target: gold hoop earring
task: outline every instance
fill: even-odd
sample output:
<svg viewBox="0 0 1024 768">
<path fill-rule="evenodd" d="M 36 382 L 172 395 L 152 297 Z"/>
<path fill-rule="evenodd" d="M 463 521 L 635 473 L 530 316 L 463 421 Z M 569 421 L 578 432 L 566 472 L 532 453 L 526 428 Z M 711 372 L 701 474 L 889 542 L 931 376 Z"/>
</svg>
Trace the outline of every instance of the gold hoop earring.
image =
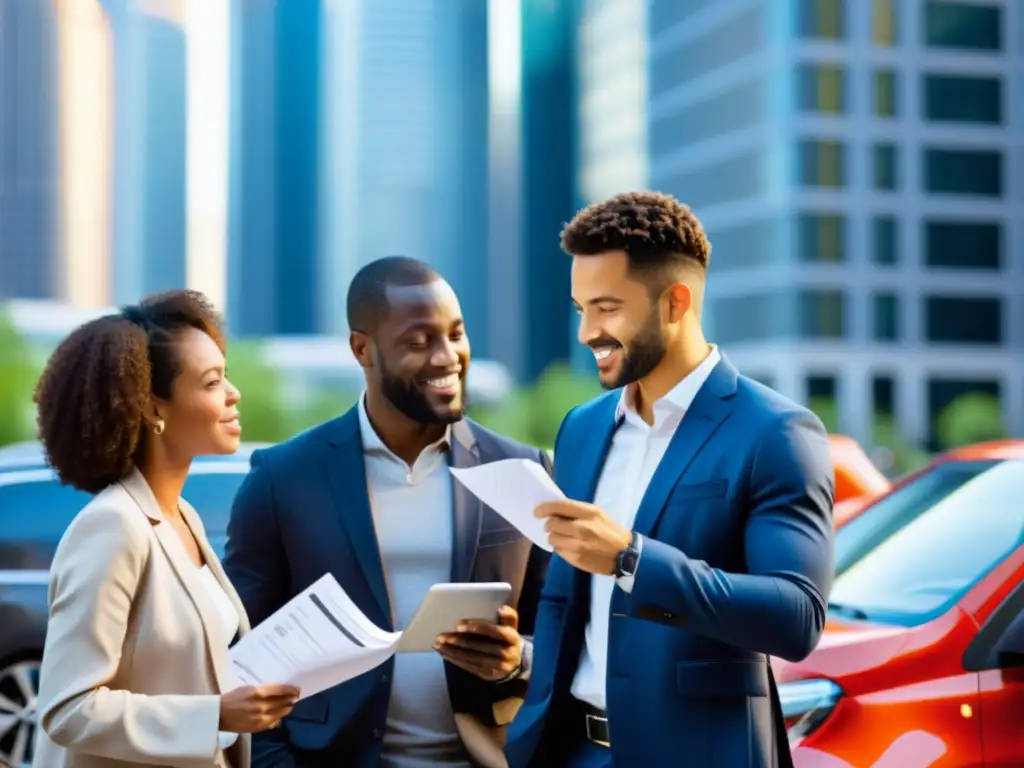
<svg viewBox="0 0 1024 768">
<path fill-rule="evenodd" d="M 156 435 L 162 435 L 165 429 L 165 423 L 163 419 L 159 419 L 154 423 L 153 430 Z"/>
</svg>

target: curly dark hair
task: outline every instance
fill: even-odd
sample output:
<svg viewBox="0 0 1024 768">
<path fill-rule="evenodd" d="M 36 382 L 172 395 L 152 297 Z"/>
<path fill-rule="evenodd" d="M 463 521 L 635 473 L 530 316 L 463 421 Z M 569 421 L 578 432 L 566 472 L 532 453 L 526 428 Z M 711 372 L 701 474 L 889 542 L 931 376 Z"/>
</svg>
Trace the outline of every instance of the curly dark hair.
<svg viewBox="0 0 1024 768">
<path fill-rule="evenodd" d="M 711 246 L 700 222 L 690 208 L 668 194 L 656 192 L 631 192 L 585 207 L 564 228 L 561 235 L 561 248 L 572 256 L 589 256 L 616 250 L 626 251 L 631 271 L 644 276 L 654 273 L 662 273 L 666 267 L 690 264 L 706 269 L 710 260 Z"/>
<path fill-rule="evenodd" d="M 39 432 L 48 461 L 63 483 L 93 494 L 126 477 L 145 454 L 144 415 L 153 395 L 168 400 L 172 383 L 181 370 L 174 336 L 188 327 L 207 333 L 223 351 L 225 347 L 222 319 L 204 295 L 190 290 L 174 290 L 146 297 L 139 305 L 124 308 L 120 314 L 103 316 L 78 327 L 53 352 L 35 390 Z"/>
</svg>

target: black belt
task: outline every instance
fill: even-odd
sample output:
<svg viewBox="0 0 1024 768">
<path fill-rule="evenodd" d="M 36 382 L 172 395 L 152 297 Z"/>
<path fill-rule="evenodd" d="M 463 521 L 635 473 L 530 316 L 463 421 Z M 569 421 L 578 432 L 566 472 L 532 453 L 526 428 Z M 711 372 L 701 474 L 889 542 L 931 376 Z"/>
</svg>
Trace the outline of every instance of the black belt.
<svg viewBox="0 0 1024 768">
<path fill-rule="evenodd" d="M 573 698 L 570 713 L 572 727 L 579 735 L 596 744 L 606 748 L 610 747 L 610 733 L 606 711 L 597 708 L 583 701 Z"/>
</svg>

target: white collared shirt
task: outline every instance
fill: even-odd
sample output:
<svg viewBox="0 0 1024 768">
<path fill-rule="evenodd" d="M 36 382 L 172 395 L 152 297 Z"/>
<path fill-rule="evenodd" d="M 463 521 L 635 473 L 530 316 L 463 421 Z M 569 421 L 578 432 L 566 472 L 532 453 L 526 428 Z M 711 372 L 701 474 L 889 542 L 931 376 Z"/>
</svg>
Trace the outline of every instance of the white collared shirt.
<svg viewBox="0 0 1024 768">
<path fill-rule="evenodd" d="M 453 552 L 453 488 L 447 460 L 453 434 L 450 426 L 442 439 L 424 449 L 411 466 L 387 448 L 371 424 L 365 409 L 365 393 L 359 402 L 359 419 L 368 493 L 396 628 L 406 627 L 431 586 L 450 581 Z M 401 653 L 394 656 L 394 672 L 380 767 L 385 768 L 413 768 L 427 763 L 448 768 L 468 768 L 470 764 L 458 733 L 450 701 L 442 657 L 433 651 L 424 653 Z"/>
<path fill-rule="evenodd" d="M 624 388 L 616 413 L 622 421 L 614 436 L 596 488 L 594 503 L 625 528 L 632 529 L 640 502 L 678 427 L 697 394 L 721 358 L 717 347 L 712 344 L 710 354 L 688 375 L 663 397 L 653 403 L 653 425 L 648 425 L 636 411 L 634 384 Z M 571 690 L 573 696 L 601 710 L 606 709 L 606 676 L 610 606 L 616 580 L 613 576 L 595 575 L 590 577 L 590 615 L 585 634 L 585 642 Z M 628 592 L 632 590 L 633 578 L 618 579 L 618 586 Z M 642 540 L 640 544 L 641 558 L 637 573 L 642 567 Z"/>
</svg>

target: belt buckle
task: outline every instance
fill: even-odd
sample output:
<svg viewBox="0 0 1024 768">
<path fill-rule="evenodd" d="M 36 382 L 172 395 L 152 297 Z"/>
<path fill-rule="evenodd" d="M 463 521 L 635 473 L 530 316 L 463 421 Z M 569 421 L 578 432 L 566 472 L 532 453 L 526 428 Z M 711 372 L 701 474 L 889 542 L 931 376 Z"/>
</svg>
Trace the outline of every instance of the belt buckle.
<svg viewBox="0 0 1024 768">
<path fill-rule="evenodd" d="M 592 735 L 592 731 L 591 729 L 592 723 L 603 723 L 607 726 L 607 719 L 598 717 L 588 713 L 585 717 L 586 734 L 589 740 L 605 748 L 610 748 L 610 741 L 599 739 Z"/>
</svg>

